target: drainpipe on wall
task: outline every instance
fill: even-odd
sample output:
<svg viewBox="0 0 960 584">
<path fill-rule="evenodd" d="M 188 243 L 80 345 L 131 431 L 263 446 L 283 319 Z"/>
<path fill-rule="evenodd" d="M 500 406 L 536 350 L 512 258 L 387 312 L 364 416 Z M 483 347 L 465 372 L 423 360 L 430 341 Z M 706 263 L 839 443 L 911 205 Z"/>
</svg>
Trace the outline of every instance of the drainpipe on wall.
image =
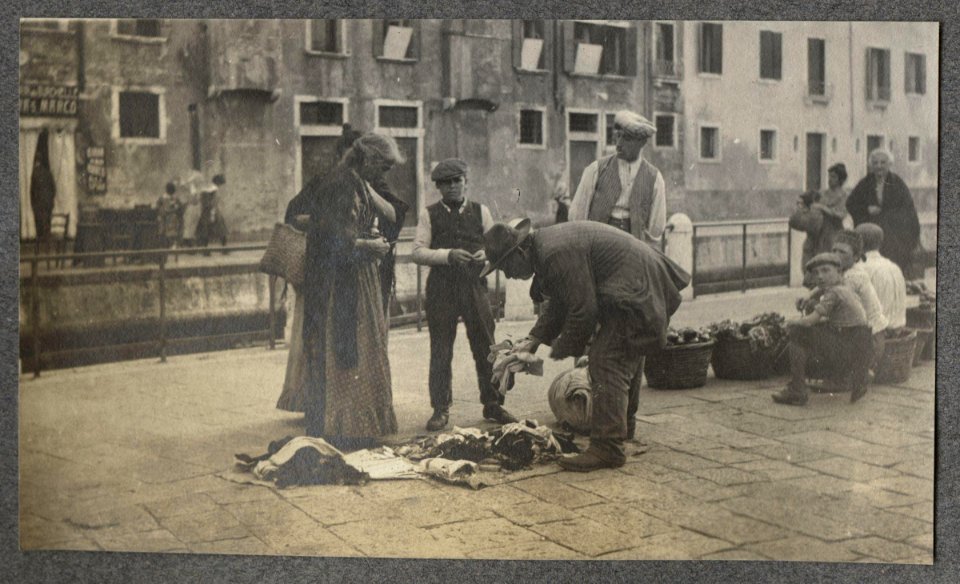
<svg viewBox="0 0 960 584">
<path fill-rule="evenodd" d="M 854 132 L 855 117 L 854 112 L 854 89 L 853 80 L 854 76 L 853 71 L 853 46 L 852 39 L 853 33 L 852 22 L 848 22 L 848 66 L 849 88 L 850 131 L 852 135 Z"/>
<path fill-rule="evenodd" d="M 561 63 L 561 57 L 563 53 L 563 39 L 561 39 L 561 29 L 559 20 L 555 19 L 551 22 L 553 28 L 552 59 L 553 61 L 551 75 L 552 86 L 554 105 L 557 110 L 563 112 L 563 104 L 559 87 L 559 78 Z"/>
</svg>

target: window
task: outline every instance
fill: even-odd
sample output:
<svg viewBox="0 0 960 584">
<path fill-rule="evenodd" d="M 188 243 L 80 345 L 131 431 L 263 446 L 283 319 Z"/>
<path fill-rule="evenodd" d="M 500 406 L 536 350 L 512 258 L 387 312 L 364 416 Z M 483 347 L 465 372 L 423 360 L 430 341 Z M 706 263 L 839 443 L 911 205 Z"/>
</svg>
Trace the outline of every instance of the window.
<svg viewBox="0 0 960 584">
<path fill-rule="evenodd" d="M 344 103 L 339 102 L 321 101 L 314 101 L 312 102 L 302 102 L 299 104 L 300 114 L 300 125 L 306 125 L 341 126 L 344 122 Z"/>
<path fill-rule="evenodd" d="M 663 23 L 657 22 L 654 26 L 654 74 L 659 76 L 668 77 L 675 77 L 679 76 L 679 68 L 675 56 L 675 28 L 673 23 Z"/>
<path fill-rule="evenodd" d="M 515 24 L 518 35 L 515 41 L 519 50 L 515 57 L 514 66 L 520 70 L 535 71 L 541 71 L 546 69 L 546 23 L 542 20 L 521 20 Z"/>
<path fill-rule="evenodd" d="M 813 96 L 826 96 L 825 61 L 825 40 L 817 38 L 808 38 L 808 95 Z"/>
<path fill-rule="evenodd" d="M 637 72 L 636 58 L 637 36 L 636 26 L 632 24 L 621 25 L 586 22 L 565 23 L 565 32 L 571 40 L 565 47 L 565 67 L 569 73 L 602 75 L 635 76 Z"/>
<path fill-rule="evenodd" d="M 398 106 L 384 105 L 379 107 L 378 111 L 379 115 L 379 126 L 385 128 L 419 128 L 419 111 L 417 107 L 413 106 Z"/>
<path fill-rule="evenodd" d="M 520 111 L 519 126 L 519 144 L 529 146 L 545 146 L 544 127 L 544 111 L 535 109 L 523 109 Z"/>
<path fill-rule="evenodd" d="M 767 31 L 760 31 L 760 79 L 780 80 L 782 77 L 782 33 Z"/>
<path fill-rule="evenodd" d="M 64 31 L 68 30 L 67 25 L 69 20 L 63 19 L 26 18 L 22 18 L 21 21 L 21 29 L 42 30 Z"/>
<path fill-rule="evenodd" d="M 911 135 L 908 139 L 908 162 L 919 162 L 920 158 L 920 149 L 919 138 Z"/>
<path fill-rule="evenodd" d="M 777 158 L 777 134 L 776 130 L 768 129 L 760 130 L 760 151 L 759 156 L 761 161 L 775 161 Z"/>
<path fill-rule="evenodd" d="M 307 21 L 307 51 L 311 53 L 346 55 L 344 21 L 337 19 L 313 19 Z"/>
<path fill-rule="evenodd" d="M 164 104 L 162 90 L 152 89 L 131 89 L 121 90 L 114 90 L 113 98 L 113 114 L 114 124 L 113 137 L 121 142 L 140 143 L 159 143 L 165 141 Z"/>
<path fill-rule="evenodd" d="M 700 126 L 700 144 L 699 148 L 700 158 L 703 161 L 716 161 L 720 160 L 720 131 L 719 127 L 713 126 Z"/>
<path fill-rule="evenodd" d="M 655 117 L 656 134 L 654 143 L 656 148 L 671 148 L 676 147 L 675 127 L 676 121 L 676 116 L 671 114 L 657 114 Z"/>
<path fill-rule="evenodd" d="M 889 101 L 890 97 L 890 51 L 886 49 L 869 48 L 867 54 L 867 61 L 866 70 L 867 80 L 866 95 L 868 100 L 873 101 Z"/>
<path fill-rule="evenodd" d="M 412 19 L 374 20 L 374 55 L 379 59 L 395 61 L 415 61 L 419 59 L 420 46 L 419 21 Z"/>
<path fill-rule="evenodd" d="M 144 37 L 154 38 L 161 37 L 160 19 L 118 19 L 116 22 L 116 31 L 117 35 Z"/>
<path fill-rule="evenodd" d="M 925 70 L 925 55 L 921 54 L 906 53 L 905 58 L 905 92 L 908 94 L 925 94 L 926 87 Z"/>
<path fill-rule="evenodd" d="M 615 118 L 615 114 L 609 113 L 605 115 L 605 146 L 608 148 L 614 148 L 616 145 L 616 139 L 614 135 Z"/>
<path fill-rule="evenodd" d="M 569 113 L 568 122 L 568 131 L 574 133 L 598 133 L 598 117 L 596 114 L 584 113 Z"/>
<path fill-rule="evenodd" d="M 722 24 L 712 23 L 701 23 L 699 29 L 699 53 L 698 58 L 699 72 L 718 75 L 722 74 L 722 50 L 723 46 L 722 37 Z"/>
</svg>

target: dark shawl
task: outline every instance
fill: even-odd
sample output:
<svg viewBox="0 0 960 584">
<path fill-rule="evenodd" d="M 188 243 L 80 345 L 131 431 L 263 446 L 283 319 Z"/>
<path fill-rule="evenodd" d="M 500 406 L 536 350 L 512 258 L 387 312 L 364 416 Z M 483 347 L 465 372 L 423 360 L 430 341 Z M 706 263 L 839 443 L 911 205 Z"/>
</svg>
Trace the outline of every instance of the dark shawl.
<svg viewBox="0 0 960 584">
<path fill-rule="evenodd" d="M 304 338 L 313 340 L 321 356 L 325 354 L 326 330 L 328 326 L 334 327 L 334 336 L 338 341 L 334 347 L 336 362 L 340 368 L 349 369 L 357 366 L 357 310 L 358 266 L 363 259 L 355 244 L 359 230 L 354 198 L 364 193 L 362 180 L 349 168 L 339 165 L 326 175 L 314 177 L 288 206 L 288 218 L 307 211 L 311 218 L 308 230 L 304 280 Z M 327 323 L 328 302 L 333 299 L 333 322 Z"/>
<path fill-rule="evenodd" d="M 876 192 L 876 177 L 871 174 L 860 180 L 845 203 L 855 225 L 866 223 L 875 223 L 884 230 L 884 239 L 880 249 L 881 254 L 898 264 L 904 273 L 909 273 L 913 255 L 919 242 L 920 226 L 914 203 L 909 189 L 900 177 L 889 171 L 885 178 L 881 211 L 878 216 L 871 216 L 867 210 L 869 205 L 877 205 Z"/>
<path fill-rule="evenodd" d="M 404 224 L 406 214 L 409 209 L 409 205 L 394 195 L 386 181 L 382 179 L 371 186 L 376 192 L 384 198 L 394 209 L 396 221 L 391 222 L 383 215 L 378 213 L 380 232 L 388 241 L 396 241 L 399 237 Z M 396 246 L 393 246 L 390 251 L 381 261 L 379 269 L 381 284 L 381 291 L 385 316 L 389 317 L 388 310 L 395 280 Z"/>
<path fill-rule="evenodd" d="M 641 348 L 664 345 L 670 316 L 678 309 L 681 301 L 680 291 L 690 283 L 690 276 L 680 267 L 651 246 L 616 228 L 596 222 L 576 221 L 544 228 L 531 235 L 535 274 L 531 289 L 535 302 L 549 298 L 530 334 L 553 348 L 551 357 L 558 358 L 581 355 L 598 324 L 615 319 L 625 319 L 633 324 L 634 335 L 624 341 Z"/>
</svg>

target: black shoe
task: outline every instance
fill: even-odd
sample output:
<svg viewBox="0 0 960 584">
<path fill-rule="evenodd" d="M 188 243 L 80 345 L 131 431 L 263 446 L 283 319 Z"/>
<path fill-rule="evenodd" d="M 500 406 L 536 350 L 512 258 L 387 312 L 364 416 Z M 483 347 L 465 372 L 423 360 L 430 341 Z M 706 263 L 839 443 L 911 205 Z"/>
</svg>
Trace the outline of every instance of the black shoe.
<svg viewBox="0 0 960 584">
<path fill-rule="evenodd" d="M 496 422 L 500 424 L 507 424 L 519 421 L 499 404 L 488 404 L 484 406 L 483 413 L 484 419 Z"/>
<path fill-rule="evenodd" d="M 853 388 L 850 398 L 850 403 L 855 403 L 866 394 L 868 388 L 866 384 L 862 384 Z"/>
<path fill-rule="evenodd" d="M 447 409 L 435 409 L 432 417 L 427 421 L 426 429 L 431 432 L 442 430 L 447 426 L 449 416 Z"/>
<path fill-rule="evenodd" d="M 779 404 L 802 406 L 806 404 L 808 400 L 808 396 L 806 394 L 802 394 L 787 388 L 780 392 L 781 393 L 772 394 L 773 401 Z"/>
<path fill-rule="evenodd" d="M 565 470 L 579 472 L 589 472 L 596 470 L 611 468 L 618 468 L 623 466 L 626 461 L 611 461 L 603 458 L 596 454 L 591 448 L 583 453 L 572 457 L 561 458 L 557 463 Z"/>
</svg>

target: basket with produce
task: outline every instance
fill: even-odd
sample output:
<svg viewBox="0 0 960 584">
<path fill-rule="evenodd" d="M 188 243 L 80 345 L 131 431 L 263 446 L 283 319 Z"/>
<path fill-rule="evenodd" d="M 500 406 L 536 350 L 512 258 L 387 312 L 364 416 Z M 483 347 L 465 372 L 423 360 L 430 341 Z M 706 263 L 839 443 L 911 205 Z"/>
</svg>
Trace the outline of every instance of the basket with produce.
<svg viewBox="0 0 960 584">
<path fill-rule="evenodd" d="M 727 320 L 711 325 L 708 330 L 716 341 L 711 358 L 711 364 L 718 379 L 750 380 L 767 378 L 778 372 L 785 361 L 785 355 L 787 344 L 787 336 L 784 317 L 778 313 L 772 312 L 758 315 L 747 321 L 740 323 Z"/>
<path fill-rule="evenodd" d="M 909 379 L 913 362 L 917 336 L 915 331 L 905 327 L 894 333 L 888 333 L 885 340 L 883 354 L 878 363 L 875 379 L 876 383 L 902 383 Z"/>
<path fill-rule="evenodd" d="M 706 382 L 707 373 L 715 340 L 708 331 L 688 328 L 677 330 L 669 329 L 667 336 L 667 345 L 662 349 L 646 356 L 644 371 L 648 387 L 655 389 L 689 389 L 703 386 Z"/>
</svg>

